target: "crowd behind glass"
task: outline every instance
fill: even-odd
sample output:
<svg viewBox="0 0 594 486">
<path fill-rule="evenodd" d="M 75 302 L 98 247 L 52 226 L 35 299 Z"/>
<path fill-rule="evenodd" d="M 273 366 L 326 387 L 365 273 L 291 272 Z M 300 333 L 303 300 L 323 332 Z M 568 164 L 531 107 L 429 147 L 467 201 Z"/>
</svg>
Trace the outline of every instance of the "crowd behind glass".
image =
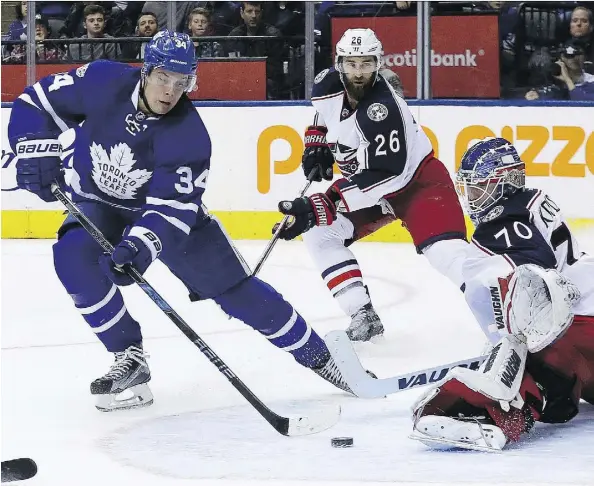
<svg viewBox="0 0 594 486">
<path fill-rule="evenodd" d="M 587 2 L 431 2 L 431 15 L 493 14 L 498 16 L 499 32 L 501 94 L 503 98 L 594 100 L 594 49 L 593 18 Z M 266 57 L 267 99 L 303 99 L 305 62 L 305 2 L 178 2 L 176 6 L 175 29 L 191 35 L 199 58 Z M 97 59 L 110 59 L 126 62 L 138 62 L 142 59 L 146 42 L 158 31 L 168 26 L 168 6 L 166 1 L 128 2 L 35 2 L 36 63 L 82 63 Z M 332 65 L 331 20 L 332 16 L 415 16 L 417 7 L 416 2 L 315 2 L 315 72 Z M 27 2 L 15 2 L 14 20 L 2 38 L 2 64 L 22 64 L 26 62 Z"/>
</svg>

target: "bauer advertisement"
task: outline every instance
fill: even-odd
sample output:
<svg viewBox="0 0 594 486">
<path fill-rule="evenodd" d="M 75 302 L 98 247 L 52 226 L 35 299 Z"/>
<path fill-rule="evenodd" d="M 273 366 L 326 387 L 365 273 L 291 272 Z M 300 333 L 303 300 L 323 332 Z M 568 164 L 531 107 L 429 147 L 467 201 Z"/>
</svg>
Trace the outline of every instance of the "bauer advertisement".
<svg viewBox="0 0 594 486">
<path fill-rule="evenodd" d="M 413 114 L 429 136 L 437 155 L 452 173 L 466 148 L 475 140 L 490 136 L 501 136 L 514 143 L 526 164 L 527 184 L 548 192 L 561 206 L 574 225 L 594 224 L 594 205 L 587 203 L 594 188 L 594 108 L 551 107 L 412 106 Z M 208 186 L 204 200 L 208 208 L 224 221 L 232 237 L 268 239 L 272 223 L 280 218 L 276 208 L 279 200 L 294 198 L 304 181 L 300 165 L 303 148 L 303 132 L 313 118 L 314 109 L 307 106 L 243 107 L 207 107 L 198 109 L 210 133 L 213 149 Z M 47 204 L 31 194 L 15 188 L 15 160 L 7 141 L 7 125 L 11 109 L 2 108 L 2 237 L 54 237 L 57 227 L 64 216 L 59 203 Z M 399 229 L 376 236 L 375 241 L 409 241 L 398 224 Z M 325 190 L 326 184 L 314 184 L 313 190 Z"/>
</svg>

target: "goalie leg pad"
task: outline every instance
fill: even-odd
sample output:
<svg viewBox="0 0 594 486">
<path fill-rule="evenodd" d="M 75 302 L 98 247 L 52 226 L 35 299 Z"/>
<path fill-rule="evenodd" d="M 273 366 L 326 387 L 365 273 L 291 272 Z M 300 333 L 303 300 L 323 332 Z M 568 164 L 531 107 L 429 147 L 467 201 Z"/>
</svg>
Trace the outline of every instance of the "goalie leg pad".
<svg viewBox="0 0 594 486">
<path fill-rule="evenodd" d="M 489 423 L 496 425 L 509 440 L 518 440 L 521 434 L 530 431 L 535 419 L 539 418 L 542 405 L 542 395 L 532 377 L 524 372 L 527 353 L 526 347 L 516 336 L 506 336 L 496 345 L 488 358 L 477 371 L 461 368 L 451 369 L 443 380 L 428 390 L 413 407 L 414 430 L 418 431 L 419 424 L 424 427 L 428 420 L 420 421 L 427 416 L 445 416 L 457 419 L 484 418 L 488 419 L 472 430 L 477 433 Z M 463 429 L 450 426 L 441 439 L 450 440 Z M 481 445 L 489 445 L 485 442 Z"/>
<path fill-rule="evenodd" d="M 443 449 L 460 448 L 477 450 L 489 452 L 500 452 L 509 441 L 502 430 L 495 425 L 482 421 L 477 418 L 468 420 L 443 416 L 428 415 L 423 417 L 416 423 L 410 438 L 417 440 L 434 449 Z"/>
</svg>

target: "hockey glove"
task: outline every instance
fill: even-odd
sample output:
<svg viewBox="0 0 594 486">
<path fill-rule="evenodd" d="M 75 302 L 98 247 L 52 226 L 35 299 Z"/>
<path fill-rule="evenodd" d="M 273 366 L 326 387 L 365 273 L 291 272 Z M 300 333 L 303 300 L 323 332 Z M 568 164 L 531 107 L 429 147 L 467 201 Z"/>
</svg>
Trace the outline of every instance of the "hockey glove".
<svg viewBox="0 0 594 486">
<path fill-rule="evenodd" d="M 16 168 L 16 180 L 18 188 L 26 190 L 35 194 L 43 200 L 49 202 L 57 200 L 51 191 L 51 186 L 54 181 L 63 182 L 62 163 L 59 157 L 61 150 L 61 145 L 52 133 L 40 133 L 38 134 L 28 134 L 17 139 L 15 145 L 15 153 L 17 157 Z"/>
<path fill-rule="evenodd" d="M 278 206 L 280 212 L 286 215 L 294 216 L 293 220 L 288 222 L 279 234 L 280 239 L 291 240 L 304 233 L 314 226 L 322 226 L 331 225 L 336 218 L 336 208 L 334 203 L 323 193 L 318 193 L 311 196 L 298 198 L 292 201 L 281 201 Z M 278 226 L 278 222 L 273 229 L 274 234 Z"/>
<path fill-rule="evenodd" d="M 306 129 L 304 140 L 305 148 L 302 160 L 302 166 L 305 176 L 308 178 L 312 170 L 316 169 L 316 173 L 312 180 L 318 182 L 324 179 L 330 181 L 333 179 L 333 170 L 334 158 L 326 141 L 327 128 L 323 126 L 311 126 Z"/>
<path fill-rule="evenodd" d="M 161 241 L 154 232 L 142 227 L 133 227 L 128 234 L 114 249 L 111 255 L 107 254 L 101 255 L 99 259 L 100 266 L 110 279 L 114 283 L 119 286 L 125 286 L 133 284 L 134 280 L 130 276 L 125 273 L 124 265 L 131 264 L 140 274 L 144 274 L 148 267 L 160 254 L 162 247 Z"/>
</svg>

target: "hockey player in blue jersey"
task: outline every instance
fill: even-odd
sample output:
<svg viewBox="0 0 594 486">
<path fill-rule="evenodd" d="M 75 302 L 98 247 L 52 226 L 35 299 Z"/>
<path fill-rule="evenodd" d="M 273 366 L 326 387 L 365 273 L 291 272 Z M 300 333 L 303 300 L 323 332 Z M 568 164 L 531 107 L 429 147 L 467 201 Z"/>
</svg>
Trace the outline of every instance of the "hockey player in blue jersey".
<svg viewBox="0 0 594 486">
<path fill-rule="evenodd" d="M 212 144 L 201 118 L 185 94 L 195 87 L 197 65 L 193 44 L 187 35 L 161 30 L 147 46 L 142 69 L 111 61 L 96 61 L 65 73 L 51 75 L 26 88 L 13 105 L 8 130 L 10 143 L 18 159 L 16 165 L 18 187 L 33 192 L 45 201 L 55 200 L 50 188 L 53 180 L 68 184 L 73 200 L 116 247 L 111 255 L 105 255 L 92 237 L 71 217 L 67 217 L 58 232 L 58 241 L 53 245 L 54 264 L 57 275 L 91 329 L 115 358 L 110 370 L 91 384 L 91 393 L 97 396 L 97 408 L 104 411 L 148 405 L 154 400 L 149 388 L 150 373 L 143 348 L 140 325 L 127 310 L 118 286 L 130 285 L 134 282 L 118 268 L 130 263 L 142 273 L 157 257 L 187 286 L 192 300 L 212 299 L 228 314 L 251 326 L 277 347 L 291 353 L 297 361 L 340 388 L 350 391 L 332 360 L 324 342 L 302 317 L 270 286 L 253 276 L 217 221 L 209 215 L 201 202 L 208 176 Z M 130 398 L 120 399 L 124 390 L 134 394 Z"/>
</svg>

